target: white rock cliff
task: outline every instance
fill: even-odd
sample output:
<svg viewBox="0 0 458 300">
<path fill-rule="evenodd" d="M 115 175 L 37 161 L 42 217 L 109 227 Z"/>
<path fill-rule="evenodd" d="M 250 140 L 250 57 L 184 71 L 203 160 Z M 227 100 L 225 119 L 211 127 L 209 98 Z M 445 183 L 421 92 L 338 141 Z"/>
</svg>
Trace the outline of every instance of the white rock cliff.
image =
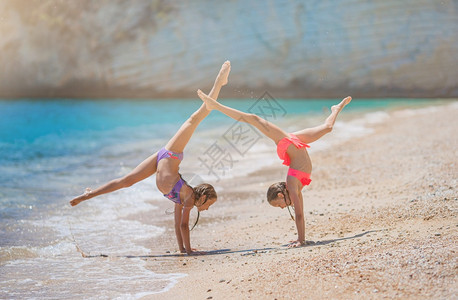
<svg viewBox="0 0 458 300">
<path fill-rule="evenodd" d="M 210 87 L 221 63 L 227 59 L 231 60 L 233 68 L 225 96 L 244 97 L 268 91 L 279 97 L 340 97 L 349 94 L 355 97 L 458 97 L 458 2 L 451 0 L 426 0 L 380 1 L 358 0 L 336 1 L 203 1 L 153 1 L 149 0 L 121 1 L 0 0 L 0 97 L 195 97 L 195 89 Z"/>
</svg>

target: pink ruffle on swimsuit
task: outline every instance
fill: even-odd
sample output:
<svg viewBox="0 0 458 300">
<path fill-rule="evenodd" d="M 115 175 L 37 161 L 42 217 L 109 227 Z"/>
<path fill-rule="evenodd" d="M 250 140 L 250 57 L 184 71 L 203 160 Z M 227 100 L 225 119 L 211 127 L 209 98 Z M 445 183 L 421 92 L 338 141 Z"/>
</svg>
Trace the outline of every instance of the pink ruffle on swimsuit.
<svg viewBox="0 0 458 300">
<path fill-rule="evenodd" d="M 278 142 L 277 147 L 277 153 L 279 158 L 283 160 L 283 165 L 290 166 L 291 160 L 288 154 L 287 155 L 287 150 L 290 144 L 293 144 L 297 149 L 306 148 L 310 148 L 310 146 L 301 141 L 297 136 L 289 133 L 290 137 L 285 137 Z M 301 182 L 303 186 L 308 185 L 311 183 L 310 174 L 299 170 L 294 169 L 290 167 L 288 172 L 288 176 L 292 176 L 297 178 Z"/>
</svg>

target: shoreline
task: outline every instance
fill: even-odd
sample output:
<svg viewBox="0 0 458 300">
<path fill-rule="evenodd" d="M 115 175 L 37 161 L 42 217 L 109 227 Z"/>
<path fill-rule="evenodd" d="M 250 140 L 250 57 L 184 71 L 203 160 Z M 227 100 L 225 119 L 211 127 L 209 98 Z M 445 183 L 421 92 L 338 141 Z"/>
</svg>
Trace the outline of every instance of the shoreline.
<svg viewBox="0 0 458 300">
<path fill-rule="evenodd" d="M 295 238 L 295 226 L 287 211 L 271 207 L 264 201 L 266 186 L 284 177 L 286 170 L 280 164 L 252 173 L 245 177 L 229 179 L 224 182 L 217 207 L 207 212 L 192 235 L 193 246 L 204 251 L 215 249 L 214 255 L 147 258 L 147 265 L 154 270 L 165 263 L 168 272 L 189 274 L 167 292 L 145 297 L 141 299 L 166 299 L 182 297 L 195 299 L 266 298 L 378 298 L 382 297 L 423 298 L 447 298 L 457 296 L 456 279 L 456 217 L 457 201 L 456 196 L 458 167 L 455 162 L 458 139 L 453 137 L 453 130 L 458 124 L 454 117 L 458 109 L 455 103 L 420 109 L 414 113 L 409 113 L 412 109 L 390 111 L 388 122 L 370 125 L 374 132 L 331 148 L 311 153 L 314 168 L 312 185 L 303 190 L 306 219 L 306 239 L 316 244 L 288 250 L 283 245 Z M 162 246 L 174 249 L 174 242 L 164 238 Z"/>
</svg>

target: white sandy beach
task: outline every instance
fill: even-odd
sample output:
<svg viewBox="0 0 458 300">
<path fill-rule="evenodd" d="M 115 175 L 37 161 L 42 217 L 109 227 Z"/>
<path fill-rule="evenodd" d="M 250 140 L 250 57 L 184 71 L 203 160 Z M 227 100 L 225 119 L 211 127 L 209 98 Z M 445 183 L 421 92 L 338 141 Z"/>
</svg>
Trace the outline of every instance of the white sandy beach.
<svg viewBox="0 0 458 300">
<path fill-rule="evenodd" d="M 149 267 L 157 272 L 161 266 L 167 266 L 167 271 L 189 274 L 166 293 L 144 297 L 148 299 L 319 299 L 327 298 L 346 299 L 390 298 L 415 299 L 451 299 L 458 296 L 457 281 L 457 209 L 458 205 L 457 178 L 458 138 L 455 133 L 458 126 L 458 106 L 456 102 L 445 106 L 389 112 L 384 121 L 373 125 L 374 132 L 332 148 L 311 154 L 314 167 L 312 184 L 303 191 L 306 216 L 306 238 L 316 244 L 294 249 L 286 249 L 283 245 L 296 237 L 296 228 L 287 211 L 269 206 L 264 200 L 268 185 L 283 178 L 287 170 L 279 162 L 277 167 L 256 172 L 247 177 L 225 181 L 217 203 L 203 218 L 198 228 L 192 232 L 193 246 L 201 250 L 220 250 L 211 255 L 188 257 L 166 253 L 166 249 L 174 249 L 174 239 L 163 237 L 164 256 L 153 256 L 145 258 Z"/>
</svg>

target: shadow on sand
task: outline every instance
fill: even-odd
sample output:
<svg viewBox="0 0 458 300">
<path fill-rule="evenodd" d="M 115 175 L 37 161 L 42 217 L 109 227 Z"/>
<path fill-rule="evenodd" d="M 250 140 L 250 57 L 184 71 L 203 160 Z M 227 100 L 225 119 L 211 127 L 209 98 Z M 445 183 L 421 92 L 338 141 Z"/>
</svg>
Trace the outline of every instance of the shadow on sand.
<svg viewBox="0 0 458 300">
<path fill-rule="evenodd" d="M 229 249 L 223 249 L 208 251 L 206 251 L 202 254 L 191 255 L 194 256 L 199 256 L 218 255 L 239 253 L 243 256 L 248 255 L 254 255 L 262 253 L 266 253 L 268 251 L 276 251 L 290 249 L 298 249 L 302 248 L 318 246 L 331 244 L 336 242 L 358 238 L 362 237 L 367 234 L 380 231 L 382 230 L 370 230 L 372 231 L 367 231 L 348 237 L 319 241 L 306 241 L 306 244 L 303 246 L 295 248 L 285 248 L 289 244 L 284 244 L 279 247 L 248 249 L 235 250 Z M 115 257 L 132 258 L 140 258 L 144 259 L 151 258 L 159 258 L 182 257 L 187 257 L 187 255 L 182 253 L 167 253 L 165 254 L 139 255 L 118 255 Z M 94 255 L 90 255 L 86 254 L 77 247 L 79 252 L 81 253 L 84 258 L 88 258 L 109 257 L 109 255 L 103 254 Z"/>
</svg>

